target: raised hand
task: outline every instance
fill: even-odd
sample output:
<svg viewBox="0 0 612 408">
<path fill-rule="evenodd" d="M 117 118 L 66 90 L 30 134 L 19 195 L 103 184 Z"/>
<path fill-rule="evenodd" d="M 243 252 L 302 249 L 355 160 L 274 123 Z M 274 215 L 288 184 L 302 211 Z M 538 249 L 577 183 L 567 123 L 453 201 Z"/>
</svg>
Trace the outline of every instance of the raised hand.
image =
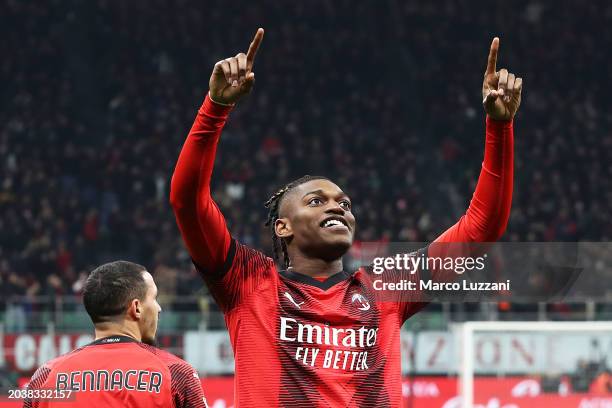
<svg viewBox="0 0 612 408">
<path fill-rule="evenodd" d="M 252 71 L 255 56 L 263 38 L 264 34 L 264 30 L 259 27 L 252 41 L 246 54 L 240 53 L 233 57 L 227 58 L 216 63 L 209 81 L 210 98 L 215 102 L 230 105 L 235 103 L 243 96 L 250 93 L 255 81 L 255 75 Z"/>
<path fill-rule="evenodd" d="M 513 118 L 519 108 L 521 100 L 522 82 L 522 78 L 516 77 L 513 73 L 509 73 L 507 69 L 502 69 L 496 72 L 496 67 L 499 44 L 499 38 L 495 37 L 492 42 L 489 54 L 487 68 L 484 77 L 482 89 L 483 101 L 483 105 L 486 112 L 491 118 L 498 120 L 509 120 Z"/>
</svg>

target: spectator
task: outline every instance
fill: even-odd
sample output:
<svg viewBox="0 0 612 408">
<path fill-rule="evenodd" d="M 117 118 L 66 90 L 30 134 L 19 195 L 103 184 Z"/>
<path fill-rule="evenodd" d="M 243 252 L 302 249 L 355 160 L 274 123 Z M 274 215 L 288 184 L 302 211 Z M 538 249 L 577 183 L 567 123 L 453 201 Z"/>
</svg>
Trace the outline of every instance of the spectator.
<svg viewBox="0 0 612 408">
<path fill-rule="evenodd" d="M 215 174 L 218 190 L 214 191 L 235 237 L 269 252 L 270 240 L 262 225 L 266 215 L 262 203 L 280 184 L 307 173 L 329 175 L 352 195 L 359 224 L 358 240 L 429 241 L 454 221 L 467 204 L 480 167 L 484 122 L 479 97 L 483 58 L 493 35 L 501 35 L 502 66 L 512 66 L 529 84 L 516 124 L 516 181 L 512 214 L 505 239 L 512 241 L 570 240 L 608 241 L 612 240 L 612 114 L 607 93 L 612 79 L 601 70 L 611 61 L 605 45 L 612 39 L 612 4 L 598 0 L 578 5 L 568 0 L 550 4 L 527 1 L 470 4 L 467 8 L 461 1 L 368 3 L 348 1 L 285 4 L 269 1 L 237 11 L 220 0 L 201 3 L 194 0 L 133 2 L 67 0 L 52 5 L 10 1 L 2 8 L 0 32 L 9 53 L 1 62 L 0 165 L 0 260 L 7 267 L 0 284 L 1 293 L 23 294 L 25 281 L 37 282 L 29 292 L 79 293 L 83 276 L 76 274 L 110 258 L 130 258 L 147 264 L 163 253 L 164 265 L 181 265 L 181 281 L 167 284 L 177 292 L 193 291 L 202 284 L 192 275 L 166 198 L 170 175 L 194 113 L 208 87 L 207 70 L 233 46 L 238 47 L 256 26 L 265 26 L 267 35 L 258 63 L 258 83 L 247 109 L 236 108 L 224 133 Z M 228 24 L 237 29 L 219 30 Z"/>
</svg>

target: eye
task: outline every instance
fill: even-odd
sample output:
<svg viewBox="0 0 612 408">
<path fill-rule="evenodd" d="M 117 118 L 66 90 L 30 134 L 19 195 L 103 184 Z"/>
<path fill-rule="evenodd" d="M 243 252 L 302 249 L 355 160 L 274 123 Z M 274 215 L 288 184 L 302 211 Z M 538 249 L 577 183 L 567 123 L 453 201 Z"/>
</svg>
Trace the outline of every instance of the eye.
<svg viewBox="0 0 612 408">
<path fill-rule="evenodd" d="M 340 203 L 340 204 L 344 209 L 349 210 L 351 209 L 351 203 L 347 200 L 342 200 Z"/>
<path fill-rule="evenodd" d="M 317 206 L 322 204 L 323 202 L 320 198 L 314 197 L 308 201 L 308 205 L 310 205 Z"/>
</svg>

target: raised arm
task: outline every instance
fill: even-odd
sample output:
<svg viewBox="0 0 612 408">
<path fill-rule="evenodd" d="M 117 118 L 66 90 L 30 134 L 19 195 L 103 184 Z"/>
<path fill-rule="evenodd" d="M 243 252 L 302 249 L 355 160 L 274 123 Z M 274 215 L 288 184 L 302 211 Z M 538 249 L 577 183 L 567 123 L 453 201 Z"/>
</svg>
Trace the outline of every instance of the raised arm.
<svg viewBox="0 0 612 408">
<path fill-rule="evenodd" d="M 216 63 L 209 83 L 210 91 L 200 109 L 180 154 L 171 182 L 170 201 L 176 217 L 177 223 L 192 259 L 201 269 L 212 272 L 219 270 L 224 265 L 232 241 L 222 214 L 211 196 L 210 184 L 218 141 L 229 113 L 236 102 L 251 91 L 255 80 L 255 75 L 252 70 L 255 55 L 263 38 L 264 30 L 259 28 L 246 54 L 240 53 L 234 57 L 223 60 Z"/>
<path fill-rule="evenodd" d="M 433 258 L 460 257 L 479 253 L 484 247 L 480 245 L 468 245 L 475 242 L 493 242 L 499 239 L 505 231 L 508 221 L 511 207 L 513 184 L 513 149 L 514 145 L 513 120 L 521 101 L 522 79 L 514 76 L 505 69 L 496 72 L 496 66 L 499 43 L 497 36 L 492 42 L 482 88 L 484 109 L 487 115 L 484 159 L 476 188 L 467 210 L 454 225 L 441 234 L 427 249 L 427 256 Z M 419 292 L 410 293 L 399 302 L 402 322 L 426 305 L 428 297 Z M 453 270 L 430 270 L 421 272 L 417 275 L 410 275 L 412 279 L 450 281 L 458 276 Z M 450 245 L 446 243 L 458 243 L 458 245 Z"/>
<path fill-rule="evenodd" d="M 487 115 L 484 159 L 476 188 L 466 213 L 460 218 L 458 222 L 439 236 L 434 242 L 492 242 L 498 240 L 503 234 L 507 225 L 511 207 L 513 184 L 513 167 L 514 145 L 513 120 L 521 101 L 522 79 L 504 69 L 496 72 L 496 65 L 499 46 L 499 40 L 496 36 L 492 41 L 483 82 L 483 105 Z"/>
</svg>

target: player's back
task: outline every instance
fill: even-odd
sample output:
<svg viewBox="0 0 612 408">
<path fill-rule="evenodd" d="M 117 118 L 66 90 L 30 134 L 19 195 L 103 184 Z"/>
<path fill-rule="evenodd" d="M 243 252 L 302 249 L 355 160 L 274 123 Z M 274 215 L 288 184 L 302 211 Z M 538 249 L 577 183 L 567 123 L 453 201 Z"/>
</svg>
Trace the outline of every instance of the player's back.
<svg viewBox="0 0 612 408">
<path fill-rule="evenodd" d="M 169 353 L 124 336 L 112 336 L 101 339 L 47 363 L 36 372 L 30 383 L 30 390 L 72 390 L 70 407 L 158 407 L 205 406 L 201 396 L 193 403 L 180 404 L 181 399 L 187 398 L 188 391 L 179 389 L 190 382 L 192 387 L 197 376 L 189 364 Z M 25 406 L 40 407 L 64 407 L 66 401 L 59 399 L 59 393 L 55 393 L 52 398 L 25 402 Z M 191 394 L 202 395 L 194 390 Z"/>
</svg>

